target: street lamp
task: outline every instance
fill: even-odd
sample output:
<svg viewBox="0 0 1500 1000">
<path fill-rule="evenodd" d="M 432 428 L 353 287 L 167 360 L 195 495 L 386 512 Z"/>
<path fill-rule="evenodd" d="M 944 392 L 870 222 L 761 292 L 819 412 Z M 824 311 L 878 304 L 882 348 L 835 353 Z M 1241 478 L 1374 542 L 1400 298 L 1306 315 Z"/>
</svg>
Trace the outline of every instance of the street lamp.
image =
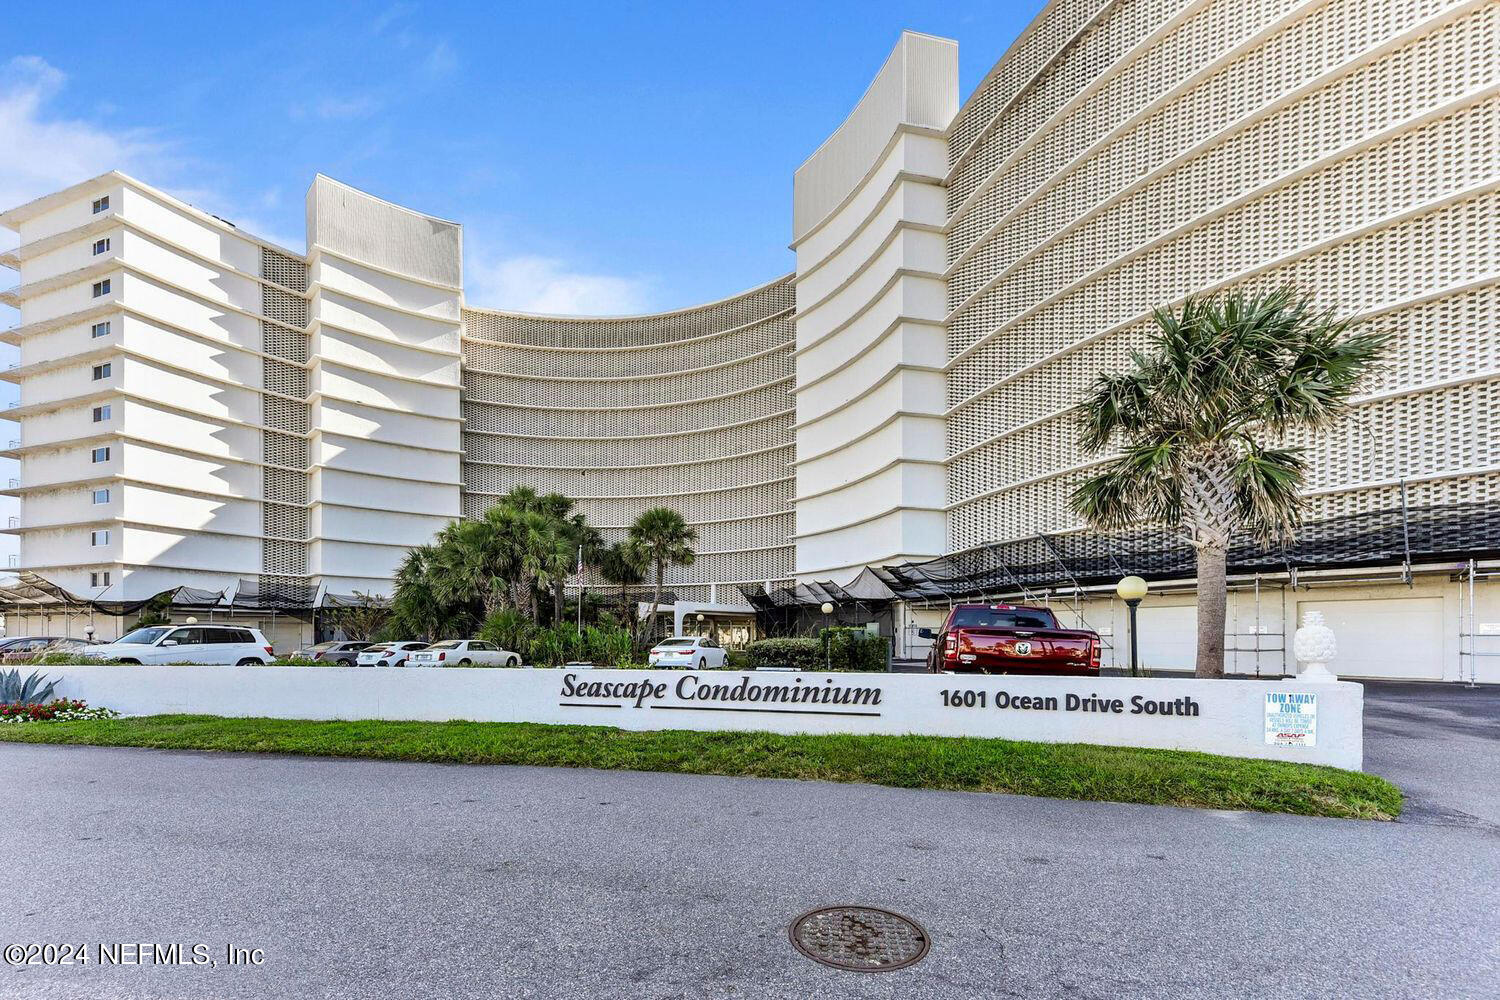
<svg viewBox="0 0 1500 1000">
<path fill-rule="evenodd" d="M 825 669 L 831 672 L 831 637 L 828 631 L 828 618 L 833 611 L 833 605 L 829 602 L 824 601 L 821 605 L 820 609 L 825 618 L 825 622 L 823 638 L 823 643 L 825 647 Z"/>
<path fill-rule="evenodd" d="M 699 635 L 702 635 L 703 624 L 705 620 L 705 615 L 700 612 L 696 614 L 695 618 L 697 625 Z"/>
<path fill-rule="evenodd" d="M 1117 584 L 1116 593 L 1126 604 L 1129 610 L 1130 652 L 1130 664 L 1131 676 L 1138 676 L 1137 608 L 1149 590 L 1145 580 L 1138 576 L 1131 575 L 1123 578 Z"/>
</svg>

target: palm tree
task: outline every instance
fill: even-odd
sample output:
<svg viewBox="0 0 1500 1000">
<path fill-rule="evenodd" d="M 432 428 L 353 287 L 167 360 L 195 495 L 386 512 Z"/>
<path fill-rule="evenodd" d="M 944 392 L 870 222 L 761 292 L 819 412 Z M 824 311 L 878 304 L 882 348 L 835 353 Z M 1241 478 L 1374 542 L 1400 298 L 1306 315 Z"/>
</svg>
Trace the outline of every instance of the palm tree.
<svg viewBox="0 0 1500 1000">
<path fill-rule="evenodd" d="M 622 622 L 633 631 L 634 617 L 629 615 L 626 609 L 626 591 L 629 586 L 640 584 L 643 580 L 646 560 L 635 546 L 627 541 L 613 544 L 603 549 L 598 561 L 599 574 L 605 581 L 618 585 L 620 589 L 620 609 Z"/>
<path fill-rule="evenodd" d="M 1200 678 L 1223 676 L 1227 549 L 1241 532 L 1264 545 L 1290 541 L 1300 520 L 1305 462 L 1302 448 L 1282 446 L 1289 431 L 1325 429 L 1344 414 L 1363 377 L 1373 370 L 1389 337 L 1376 333 L 1348 334 L 1350 322 L 1313 309 L 1309 299 L 1285 285 L 1269 293 L 1238 292 L 1187 299 L 1178 310 L 1157 309 L 1150 352 L 1133 352 L 1127 372 L 1100 375 L 1080 405 L 1081 447 L 1093 455 L 1118 446 L 1119 453 L 1072 492 L 1071 505 L 1094 529 L 1111 530 L 1139 524 L 1159 524 L 1181 529 L 1196 552 L 1198 619 L 1196 673 Z"/>
<path fill-rule="evenodd" d="M 692 547 L 697 539 L 696 533 L 676 511 L 666 508 L 654 508 L 641 513 L 629 530 L 629 541 L 639 552 L 647 564 L 654 569 L 654 587 L 652 604 L 648 620 L 653 626 L 659 609 L 664 573 L 668 565 L 691 565 L 696 557 Z"/>
<path fill-rule="evenodd" d="M 530 487 L 518 486 L 511 489 L 497 505 L 524 512 L 537 514 L 551 523 L 550 530 L 558 535 L 569 550 L 568 569 L 559 572 L 555 552 L 540 556 L 536 576 L 539 584 L 552 594 L 554 624 L 562 618 L 566 578 L 575 570 L 580 559 L 585 565 L 595 564 L 603 542 L 597 530 L 590 526 L 583 515 L 574 513 L 574 501 L 558 493 L 538 494 Z"/>
<path fill-rule="evenodd" d="M 397 569 L 395 576 L 391 611 L 393 627 L 406 634 L 429 641 L 435 641 L 449 618 L 444 605 L 433 592 L 433 579 L 430 565 L 435 550 L 433 545 L 420 545 L 408 551 Z"/>
<path fill-rule="evenodd" d="M 479 602 L 486 617 L 510 601 L 505 585 L 510 576 L 507 571 L 510 557 L 491 517 L 493 509 L 483 519 L 450 523 L 439 532 L 426 560 L 431 589 L 435 599 L 446 606 Z"/>
</svg>

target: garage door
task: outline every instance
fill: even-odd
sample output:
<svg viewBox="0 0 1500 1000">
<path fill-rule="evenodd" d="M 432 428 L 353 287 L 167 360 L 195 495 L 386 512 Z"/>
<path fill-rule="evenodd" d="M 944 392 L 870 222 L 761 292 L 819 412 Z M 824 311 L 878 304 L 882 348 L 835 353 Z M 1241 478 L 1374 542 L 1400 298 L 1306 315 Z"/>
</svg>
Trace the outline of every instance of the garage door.
<svg viewBox="0 0 1500 1000">
<path fill-rule="evenodd" d="M 1323 601 L 1298 601 L 1298 624 L 1307 610 L 1320 611 L 1337 639 L 1338 653 L 1332 669 L 1338 674 L 1359 677 L 1418 679 L 1441 679 L 1443 659 L 1443 600 L 1439 597 L 1361 600 Z"/>
<path fill-rule="evenodd" d="M 1139 654 L 1142 666 L 1151 669 L 1193 671 L 1196 663 L 1196 607 L 1192 605 L 1169 607 L 1154 607 L 1144 603 L 1138 608 Z M 1116 642 L 1115 658 L 1118 664 L 1128 668 L 1129 660 L 1128 634 L 1123 628 Z"/>
</svg>

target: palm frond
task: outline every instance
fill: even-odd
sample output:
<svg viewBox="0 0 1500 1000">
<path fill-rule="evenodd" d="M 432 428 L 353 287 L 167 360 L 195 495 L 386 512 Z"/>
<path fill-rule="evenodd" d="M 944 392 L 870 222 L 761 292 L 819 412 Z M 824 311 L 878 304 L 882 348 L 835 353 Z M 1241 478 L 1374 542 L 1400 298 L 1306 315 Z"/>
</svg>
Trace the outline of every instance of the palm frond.
<svg viewBox="0 0 1500 1000">
<path fill-rule="evenodd" d="M 1299 525 L 1303 503 L 1301 493 L 1306 467 L 1303 448 L 1266 448 L 1247 434 L 1242 439 L 1242 451 L 1234 470 L 1236 502 L 1242 524 L 1255 540 L 1264 545 L 1291 542 Z"/>
</svg>

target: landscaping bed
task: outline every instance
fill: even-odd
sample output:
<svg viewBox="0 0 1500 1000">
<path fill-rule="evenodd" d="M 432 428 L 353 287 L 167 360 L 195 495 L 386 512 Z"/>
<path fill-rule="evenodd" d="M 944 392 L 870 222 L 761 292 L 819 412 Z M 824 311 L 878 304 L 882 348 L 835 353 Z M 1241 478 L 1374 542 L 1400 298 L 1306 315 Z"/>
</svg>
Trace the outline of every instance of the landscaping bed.
<svg viewBox="0 0 1500 1000">
<path fill-rule="evenodd" d="M 1311 765 L 1227 757 L 1194 752 L 964 738 L 873 735 L 784 735 L 760 732 L 626 731 L 612 728 L 514 723 L 366 721 L 316 721 L 181 715 L 47 722 L 0 727 L 0 741 L 293 754 L 445 763 L 556 766 L 871 783 L 899 787 L 1011 793 L 1049 797 L 1389 820 L 1401 812 L 1402 796 L 1397 787 L 1374 775 Z"/>
</svg>

